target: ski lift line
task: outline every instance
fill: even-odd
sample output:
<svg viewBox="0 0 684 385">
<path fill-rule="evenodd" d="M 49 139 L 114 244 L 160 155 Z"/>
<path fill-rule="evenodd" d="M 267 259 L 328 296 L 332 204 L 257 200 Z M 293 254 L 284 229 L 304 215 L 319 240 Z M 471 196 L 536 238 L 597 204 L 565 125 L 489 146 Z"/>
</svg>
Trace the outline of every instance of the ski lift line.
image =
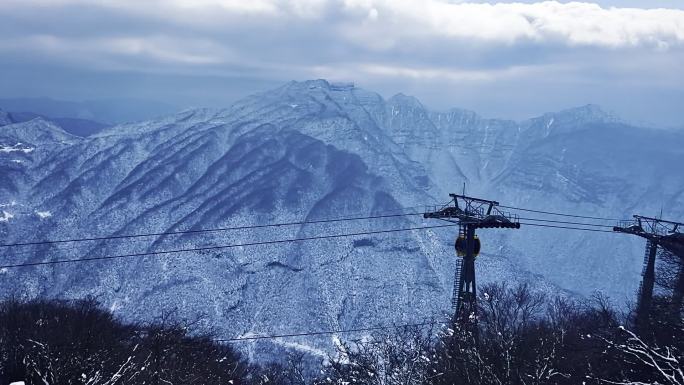
<svg viewBox="0 0 684 385">
<path fill-rule="evenodd" d="M 243 336 L 228 338 L 213 338 L 208 340 L 219 344 L 260 340 L 298 337 L 307 336 L 342 334 L 346 334 L 382 330 L 393 330 L 405 328 L 441 325 L 447 324 L 447 321 L 434 321 L 434 318 L 425 318 L 420 323 L 413 323 L 389 325 L 384 325 L 368 327 L 348 329 L 326 330 L 292 333 L 264 335 Z M 57 345 L 49 345 L 53 347 L 57 346 L 62 348 L 71 349 L 75 349 L 82 350 L 83 346 L 75 346 L 61 344 Z M 114 347 L 114 345 L 107 345 L 104 347 Z M 426 321 L 429 319 L 433 321 Z"/>
<path fill-rule="evenodd" d="M 549 220 L 534 218 L 518 218 L 521 220 L 527 220 L 535 222 L 544 222 L 558 224 L 562 224 L 577 225 L 593 227 L 612 228 L 612 226 L 595 224 L 585 223 L 579 222 L 561 221 Z M 563 228 L 567 229 L 580 230 L 592 230 L 590 229 L 578 228 L 574 227 L 560 226 L 541 226 L 544 227 Z M 15 256 L 16 255 L 25 255 L 36 252 L 30 250 L 18 252 L 13 252 L 9 255 Z M 74 250 L 80 248 L 77 246 L 66 248 L 68 250 Z M 535 226 L 535 223 L 523 223 L 530 226 Z M 58 251 L 64 251 L 65 249 L 63 248 Z M 134 241 L 141 241 L 138 239 L 134 239 Z M 607 232 L 613 232 L 611 231 L 604 231 Z"/>
<path fill-rule="evenodd" d="M 586 231 L 595 232 L 602 232 L 604 233 L 619 234 L 611 230 L 606 230 L 590 228 L 575 227 L 565 226 L 553 225 L 534 223 L 530 223 L 520 222 L 521 225 L 529 226 L 533 226 L 549 228 L 565 229 L 574 230 Z"/>
<path fill-rule="evenodd" d="M 266 339 L 289 338 L 294 337 L 309 336 L 324 335 L 341 334 L 363 332 L 369 331 L 386 330 L 397 329 L 413 327 L 432 326 L 445 323 L 443 322 L 421 322 L 423 323 L 406 324 L 387 326 L 381 326 L 361 328 L 349 329 L 330 330 L 309 332 L 294 333 L 273 335 L 260 335 L 239 337 L 224 339 L 214 339 L 213 341 L 221 343 L 224 342 L 233 342 L 250 341 Z"/>
<path fill-rule="evenodd" d="M 226 245 L 209 246 L 205 247 L 158 251 L 106 256 L 55 260 L 51 261 L 31 262 L 18 264 L 0 265 L 0 269 L 4 269 L 24 267 L 31 267 L 57 264 L 76 263 L 127 258 L 165 255 L 178 253 L 226 249 L 240 247 L 244 247 L 306 241 L 314 240 L 339 238 L 365 235 L 369 235 L 400 232 L 460 226 L 457 223 L 444 225 L 412 227 L 413 228 L 394 229 L 364 232 L 297 238 Z M 608 233 L 615 234 L 615 232 L 608 230 L 542 224 L 521 222 L 521 225 L 573 230 Z"/>
<path fill-rule="evenodd" d="M 226 227 L 190 230 L 183 230 L 164 232 L 116 235 L 93 237 L 64 239 L 58 240 L 51 240 L 5 244 L 0 244 L 0 248 L 54 244 L 83 242 L 92 241 L 100 241 L 120 239 L 141 238 L 146 237 L 176 235 L 241 230 L 275 227 L 281 227 L 297 225 L 327 223 L 351 221 L 403 217 L 424 214 L 421 212 L 406 213 L 368 216 L 360 217 L 349 217 L 302 221 L 284 222 L 267 224 Z"/>
<path fill-rule="evenodd" d="M 147 237 L 163 235 L 174 235 L 187 234 L 183 231 L 176 231 L 178 232 L 120 235 L 116 235 L 108 237 L 86 238 L 78 238 L 48 241 L 41 241 L 0 245 L 0 248 L 9 248 L 15 246 L 33 246 L 57 244 L 70 243 L 78 243 L 101 240 L 130 239 L 131 242 L 142 242 Z M 366 217 L 333 218 L 329 220 L 322 220 L 300 222 L 303 224 L 314 223 L 340 222 L 356 220 L 369 219 L 390 218 L 417 215 L 423 215 L 420 213 L 402 213 L 404 214 L 381 215 Z M 271 224 L 248 226 L 244 226 L 231 228 L 201 229 L 189 231 L 186 233 L 195 233 L 214 232 L 236 230 L 244 230 L 254 228 L 260 228 L 284 226 L 294 225 L 299 223 L 275 223 Z M 403 211 L 417 208 L 425 206 L 412 206 L 383 212 L 383 213 Z M 34 254 L 35 250 L 25 250 L 27 251 L 12 252 L 11 256 L 20 255 Z M 65 248 L 60 248 L 59 251 L 68 250 L 75 250 L 83 246 L 78 245 Z M 1 257 L 8 257 L 7 253 Z"/>
<path fill-rule="evenodd" d="M 33 255 L 38 252 L 35 250 L 29 249 L 25 249 L 21 251 L 16 251 L 7 248 L 5 249 L 0 248 L 0 258 L 12 256 L 16 256 Z M 82 243 L 72 246 L 65 246 L 59 247 L 56 251 L 60 252 L 69 251 L 79 250 L 79 252 L 83 252 L 87 245 Z M 135 239 L 131 242 L 135 242 L 142 241 Z M 47 251 L 51 252 L 54 250 L 49 250 Z"/>
<path fill-rule="evenodd" d="M 521 220 L 527 220 L 535 222 L 541 222 L 563 224 L 576 225 L 593 227 L 612 228 L 612 226 L 587 223 L 580 222 L 562 221 L 549 220 L 534 218 L 518 218 Z M 14 252 L 10 255 L 25 255 L 36 252 L 31 250 L 27 250 L 19 252 Z M 557 228 L 564 228 L 582 230 L 586 230 L 572 227 L 558 226 L 554 226 Z M 77 245 L 72 247 L 66 248 L 66 250 L 74 250 L 79 248 Z M 533 226 L 535 225 L 531 223 L 527 223 L 527 225 Z M 65 251 L 64 247 L 58 251 Z M 132 241 L 140 241 L 140 239 L 135 239 Z M 544 227 L 550 227 L 549 225 Z M 410 215 L 414 215 L 413 213 Z"/>
<path fill-rule="evenodd" d="M 424 226 L 405 228 L 349 233 L 307 237 L 294 238 L 235 244 L 200 247 L 180 249 L 145 252 L 116 255 L 54 260 L 50 261 L 31 262 L 16 264 L 0 265 L 0 269 L 26 267 L 59 264 L 88 262 L 102 260 L 106 260 L 165 255 L 178 253 L 217 250 L 241 247 L 247 247 L 261 245 L 266 245 L 306 241 L 328 239 L 342 238 L 366 235 L 370 235 L 422 230 L 441 228 L 458 226 L 458 224 L 448 224 L 446 225 Z"/>
<path fill-rule="evenodd" d="M 562 213 L 531 209 L 515 207 L 511 206 L 499 205 L 498 207 L 521 211 L 531 212 L 549 215 L 552 215 L 568 217 L 588 219 L 600 220 L 616 222 L 621 221 L 621 219 L 613 218 L 599 217 L 578 215 Z"/>
<path fill-rule="evenodd" d="M 412 212 L 408 213 L 384 214 L 369 216 L 364 216 L 333 218 L 305 221 L 284 222 L 258 225 L 253 225 L 187 230 L 182 230 L 163 232 L 130 234 L 63 239 L 13 243 L 9 244 L 0 244 L 0 248 L 43 245 L 52 244 L 72 243 L 94 241 L 103 241 L 121 239 L 129 239 L 150 237 L 157 236 L 171 236 L 189 234 L 243 230 L 262 228 L 291 226 L 296 225 L 329 223 L 349 221 L 391 218 L 417 215 L 421 215 L 424 213 Z M 500 205 L 499 207 L 532 212 L 555 215 L 591 219 L 619 221 L 616 219 L 582 216 L 513 207 Z M 384 212 L 395 212 L 404 210 L 408 210 L 425 206 L 412 206 Z M 553 223 L 563 223 L 577 225 L 595 226 L 596 225 L 568 222 L 563 222 L 559 221 Z M 524 218 L 528 220 L 551 222 L 550 220 Z"/>
<path fill-rule="evenodd" d="M 588 223 L 578 222 L 564 221 L 550 220 L 534 218 L 530 218 L 520 217 L 519 220 L 527 220 L 535 222 L 555 223 L 562 224 L 577 225 L 593 227 L 599 227 L 608 228 L 612 229 L 614 227 L 611 225 L 605 225 Z"/>
</svg>

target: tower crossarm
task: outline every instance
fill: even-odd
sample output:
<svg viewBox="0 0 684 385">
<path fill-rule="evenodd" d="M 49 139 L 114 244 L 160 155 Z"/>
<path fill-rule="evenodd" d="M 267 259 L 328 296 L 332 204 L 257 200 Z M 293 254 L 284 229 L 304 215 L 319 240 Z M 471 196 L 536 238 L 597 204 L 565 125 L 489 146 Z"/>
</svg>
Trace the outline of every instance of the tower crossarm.
<svg viewBox="0 0 684 385">
<path fill-rule="evenodd" d="M 520 228 L 519 218 L 515 215 L 503 211 L 498 208 L 499 203 L 495 201 L 481 199 L 462 195 L 450 194 L 452 200 L 444 206 L 430 208 L 424 214 L 424 218 L 432 218 L 445 220 L 458 223 L 471 225 L 475 228 Z"/>
<path fill-rule="evenodd" d="M 656 218 L 634 215 L 632 220 L 622 221 L 613 227 L 613 231 L 635 235 L 647 239 L 641 285 L 639 290 L 636 313 L 636 328 L 641 333 L 647 333 L 649 329 L 654 287 L 656 280 L 656 259 L 658 248 L 662 248 L 684 259 L 684 235 L 680 231 L 684 224 Z M 678 298 L 683 299 L 684 295 L 680 292 Z"/>
<path fill-rule="evenodd" d="M 684 227 L 684 223 L 665 220 L 637 215 L 634 215 L 632 220 L 624 221 L 620 221 L 617 225 L 613 227 L 613 231 L 635 235 L 646 239 L 662 247 L 683 258 L 684 258 L 684 233 L 679 232 Z"/>
</svg>

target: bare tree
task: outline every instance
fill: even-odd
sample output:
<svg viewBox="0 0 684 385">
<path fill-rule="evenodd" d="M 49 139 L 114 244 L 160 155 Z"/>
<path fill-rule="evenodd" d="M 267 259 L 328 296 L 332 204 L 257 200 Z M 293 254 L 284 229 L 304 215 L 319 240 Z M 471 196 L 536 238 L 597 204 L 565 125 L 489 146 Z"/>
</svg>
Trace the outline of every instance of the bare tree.
<svg viewBox="0 0 684 385">
<path fill-rule="evenodd" d="M 684 385 L 684 355 L 681 350 L 671 346 L 656 346 L 646 342 L 635 333 L 621 326 L 618 329 L 623 332 L 623 339 L 617 342 L 607 339 L 603 339 L 608 346 L 623 356 L 626 369 L 623 374 L 623 378 L 619 380 L 601 379 L 603 382 L 611 384 L 630 385 L 662 384 L 669 385 Z"/>
<path fill-rule="evenodd" d="M 23 381 L 29 384 L 77 384 L 94 385 L 137 384 L 228 384 L 237 385 L 248 382 L 252 370 L 230 346 L 221 345 L 213 341 L 210 334 L 199 334 L 191 329 L 196 322 L 174 321 L 172 316 L 165 315 L 162 321 L 145 326 L 125 324 L 115 319 L 110 312 L 103 309 L 93 300 L 67 302 L 53 301 L 34 301 L 26 303 L 15 301 L 0 302 L 0 382 Z"/>
<path fill-rule="evenodd" d="M 315 382 L 318 384 L 357 384 L 380 385 L 415 385 L 427 383 L 431 375 L 429 369 L 435 357 L 432 340 L 432 330 L 422 330 L 415 327 L 399 328 L 396 333 L 377 333 L 362 339 L 342 344 L 339 349 L 338 356 L 330 359 L 320 379 Z"/>
</svg>

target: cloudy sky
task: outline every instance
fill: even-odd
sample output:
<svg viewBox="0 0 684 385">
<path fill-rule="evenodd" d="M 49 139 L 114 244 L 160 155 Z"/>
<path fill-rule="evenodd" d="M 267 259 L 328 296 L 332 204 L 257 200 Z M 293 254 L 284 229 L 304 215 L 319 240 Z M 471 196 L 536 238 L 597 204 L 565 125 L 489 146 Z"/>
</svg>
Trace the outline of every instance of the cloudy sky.
<svg viewBox="0 0 684 385">
<path fill-rule="evenodd" d="M 399 92 L 415 95 L 431 108 L 461 107 L 473 109 L 486 116 L 520 119 L 555 110 L 594 102 L 630 120 L 654 125 L 684 127 L 684 0 L 661 0 L 505 2 L 431 0 L 243 0 L 0 0 L 0 97 L 44 96 L 70 100 L 131 97 L 167 102 L 179 106 L 226 106 L 241 96 L 279 85 L 285 81 L 319 78 L 351 82 L 387 97 Z"/>
</svg>

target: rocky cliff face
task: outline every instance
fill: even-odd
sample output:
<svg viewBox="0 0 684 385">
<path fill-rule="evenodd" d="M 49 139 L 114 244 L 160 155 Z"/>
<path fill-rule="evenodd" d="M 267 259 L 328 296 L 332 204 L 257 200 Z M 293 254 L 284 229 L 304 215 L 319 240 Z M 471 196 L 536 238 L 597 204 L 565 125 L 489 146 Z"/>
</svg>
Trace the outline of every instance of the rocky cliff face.
<svg viewBox="0 0 684 385">
<path fill-rule="evenodd" d="M 494 199 L 506 205 L 608 217 L 625 217 L 637 212 L 651 215 L 664 207 L 666 216 L 684 217 L 684 133 L 649 130 L 626 125 L 592 105 L 520 122 L 486 119 L 465 110 L 430 112 L 416 99 L 401 94 L 386 100 L 374 93 L 351 87 L 337 87 L 320 80 L 289 83 L 275 90 L 246 98 L 226 110 L 192 110 L 157 120 L 116 126 L 89 138 L 71 136 L 53 124 L 39 119 L 0 127 L 0 233 L 4 242 L 208 228 L 422 210 L 416 207 L 448 200 L 447 193 L 461 190 L 465 181 L 468 193 Z M 419 319 L 448 311 L 453 281 L 453 230 L 443 229 L 226 249 L 173 255 L 2 270 L 0 284 L 7 293 L 74 297 L 93 294 L 125 316 L 144 318 L 164 309 L 177 308 L 181 315 L 190 317 L 200 313 L 226 336 L 358 327 Z M 538 288 L 587 294 L 596 289 L 604 290 L 620 302 L 631 297 L 640 279 L 642 242 L 626 236 L 524 226 L 519 230 L 482 230 L 483 256 L 477 260 L 480 280 L 528 280 Z M 0 250 L 7 263 L 130 253 L 437 224 L 416 216 L 368 221 L 358 221 L 58 245 L 46 245 Z M 316 352 L 330 346 L 330 337 L 275 342 Z"/>
</svg>

